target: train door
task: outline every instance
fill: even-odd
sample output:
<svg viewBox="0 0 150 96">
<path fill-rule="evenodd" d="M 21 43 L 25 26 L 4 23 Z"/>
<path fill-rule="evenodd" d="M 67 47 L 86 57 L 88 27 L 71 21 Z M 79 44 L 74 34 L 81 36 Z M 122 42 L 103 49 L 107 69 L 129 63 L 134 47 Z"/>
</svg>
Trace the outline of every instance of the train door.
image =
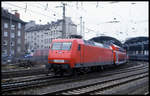
<svg viewBox="0 0 150 96">
<path fill-rule="evenodd" d="M 79 63 L 80 67 L 85 67 L 84 60 L 84 45 L 80 44 L 79 43 L 78 48 L 79 60 L 80 65 Z"/>
<path fill-rule="evenodd" d="M 78 45 L 78 49 L 80 56 L 79 54 L 80 60 L 80 65 L 83 66 L 83 58 L 84 56 L 83 55 L 84 51 L 83 53 L 84 49 L 83 51 L 84 47 L 83 49 L 84 46 L 80 44 Z"/>
<path fill-rule="evenodd" d="M 79 56 L 79 62 L 81 65 L 81 44 L 78 44 L 78 48 Z"/>
<path fill-rule="evenodd" d="M 116 51 L 116 64 L 118 64 L 119 63 L 118 58 L 118 53 Z"/>
</svg>

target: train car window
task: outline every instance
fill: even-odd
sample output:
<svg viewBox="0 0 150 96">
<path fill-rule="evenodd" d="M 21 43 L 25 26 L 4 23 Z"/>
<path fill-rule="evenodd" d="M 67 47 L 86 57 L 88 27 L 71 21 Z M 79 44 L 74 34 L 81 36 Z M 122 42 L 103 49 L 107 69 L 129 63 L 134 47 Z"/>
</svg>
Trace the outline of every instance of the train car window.
<svg viewBox="0 0 150 96">
<path fill-rule="evenodd" d="M 70 42 L 57 42 L 53 43 L 53 44 L 51 49 L 54 50 L 70 50 L 72 45 L 72 43 Z"/>
<path fill-rule="evenodd" d="M 95 46 L 94 42 L 90 41 L 88 41 L 90 45 Z"/>
<path fill-rule="evenodd" d="M 104 47 L 103 44 L 94 42 L 95 44 L 95 46 L 102 47 Z"/>
<path fill-rule="evenodd" d="M 94 42 L 92 41 L 83 40 L 85 41 L 83 42 L 87 45 L 95 46 Z"/>
<path fill-rule="evenodd" d="M 104 44 L 104 48 L 109 48 L 110 50 L 110 47 L 108 45 Z"/>
<path fill-rule="evenodd" d="M 87 46 L 88 42 L 85 40 L 84 41 L 84 42 Z"/>
<path fill-rule="evenodd" d="M 78 47 L 78 51 L 82 50 L 81 49 L 81 45 L 79 43 Z"/>
<path fill-rule="evenodd" d="M 70 42 L 63 42 L 62 45 L 62 50 L 70 50 L 71 48 L 72 43 Z"/>
</svg>

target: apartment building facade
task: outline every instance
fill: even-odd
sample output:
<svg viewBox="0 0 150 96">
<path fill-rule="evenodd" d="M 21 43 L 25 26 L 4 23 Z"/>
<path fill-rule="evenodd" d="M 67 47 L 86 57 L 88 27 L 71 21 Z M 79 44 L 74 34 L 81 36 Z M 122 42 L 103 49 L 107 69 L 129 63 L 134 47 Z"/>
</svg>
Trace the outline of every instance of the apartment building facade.
<svg viewBox="0 0 150 96">
<path fill-rule="evenodd" d="M 24 54 L 25 50 L 24 43 L 24 36 L 25 38 L 24 31 L 25 25 L 26 23 L 20 19 L 20 14 L 16 12 L 14 13 L 16 14 L 12 14 L 10 13 L 6 10 L 2 8 L 1 9 L 1 13 L 2 11 L 1 18 L 1 43 L 2 55 L 13 56 L 19 56 L 23 54 Z"/>
<path fill-rule="evenodd" d="M 62 38 L 62 24 L 63 24 L 62 20 L 58 20 L 55 22 L 51 22 L 50 24 L 42 25 L 36 25 L 29 28 L 25 31 L 25 43 L 27 46 L 27 48 L 29 52 L 33 50 L 45 48 L 49 48 L 50 46 L 50 44 L 53 39 Z M 72 23 L 71 18 L 67 17 L 66 20 L 66 38 L 69 38 L 69 35 L 76 35 L 77 33 L 77 25 L 73 24 L 73 21 Z"/>
</svg>

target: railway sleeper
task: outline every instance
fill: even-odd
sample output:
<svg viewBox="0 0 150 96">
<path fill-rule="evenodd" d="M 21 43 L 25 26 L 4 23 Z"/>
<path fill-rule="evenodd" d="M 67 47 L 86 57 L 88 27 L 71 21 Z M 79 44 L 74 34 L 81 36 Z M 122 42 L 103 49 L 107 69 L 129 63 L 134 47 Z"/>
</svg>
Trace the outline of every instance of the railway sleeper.
<svg viewBox="0 0 150 96">
<path fill-rule="evenodd" d="M 139 74 L 134 76 L 130 76 L 127 78 L 128 77 L 119 78 L 114 80 L 106 81 L 103 83 L 98 84 L 90 86 L 88 86 L 84 88 L 80 87 L 82 88 L 76 89 L 76 88 L 72 90 L 69 91 L 69 90 L 65 92 L 60 93 L 58 94 L 73 95 L 79 94 L 77 95 L 81 94 L 79 95 L 84 94 L 91 94 L 92 92 L 92 94 L 98 91 L 102 91 L 107 89 L 112 88 L 115 86 L 122 85 L 120 84 L 125 84 L 129 82 L 131 82 L 135 80 L 143 78 L 148 76 L 149 75 L 144 73 L 140 75 Z"/>
</svg>

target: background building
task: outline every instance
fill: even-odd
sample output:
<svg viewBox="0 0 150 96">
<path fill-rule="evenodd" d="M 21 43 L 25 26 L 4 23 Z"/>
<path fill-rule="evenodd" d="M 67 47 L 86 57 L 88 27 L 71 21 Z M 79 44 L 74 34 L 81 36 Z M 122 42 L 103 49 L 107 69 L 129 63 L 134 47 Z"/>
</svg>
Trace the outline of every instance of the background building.
<svg viewBox="0 0 150 96">
<path fill-rule="evenodd" d="M 36 25 L 35 22 L 36 21 L 30 20 L 32 21 L 27 22 L 25 26 L 25 30 L 31 27 Z"/>
<path fill-rule="evenodd" d="M 24 34 L 25 22 L 20 19 L 20 14 L 16 12 L 14 13 L 16 14 L 12 14 L 2 8 L 1 9 L 1 13 L 2 11 L 1 18 L 1 30 L 2 34 L 1 37 L 1 41 L 2 47 L 1 45 L 2 51 L 2 55 L 9 55 L 16 56 L 24 54 L 25 48 L 24 43 L 24 39 L 25 35 Z"/>
<path fill-rule="evenodd" d="M 52 40 L 58 38 L 62 38 L 62 27 L 63 21 L 61 20 L 57 20 L 56 22 L 52 21 L 51 24 L 41 25 L 37 25 L 27 28 L 25 32 L 25 45 L 27 50 L 28 48 L 28 52 L 31 52 L 29 51 L 34 50 L 42 48 L 49 48 L 50 44 Z M 69 38 L 71 34 L 72 35 L 76 35 L 77 33 L 77 25 L 75 25 L 72 21 L 70 17 L 66 17 L 66 38 Z"/>
<path fill-rule="evenodd" d="M 45 46 L 46 40 L 44 39 L 48 36 L 45 35 L 49 35 L 51 33 L 50 28 L 51 25 L 49 24 L 47 25 L 36 25 L 32 27 L 30 27 L 30 28 L 26 30 L 25 37 L 25 42 L 26 50 L 27 48 L 29 53 L 32 49 L 33 50 L 41 48 L 46 48 L 49 46 Z"/>
</svg>

